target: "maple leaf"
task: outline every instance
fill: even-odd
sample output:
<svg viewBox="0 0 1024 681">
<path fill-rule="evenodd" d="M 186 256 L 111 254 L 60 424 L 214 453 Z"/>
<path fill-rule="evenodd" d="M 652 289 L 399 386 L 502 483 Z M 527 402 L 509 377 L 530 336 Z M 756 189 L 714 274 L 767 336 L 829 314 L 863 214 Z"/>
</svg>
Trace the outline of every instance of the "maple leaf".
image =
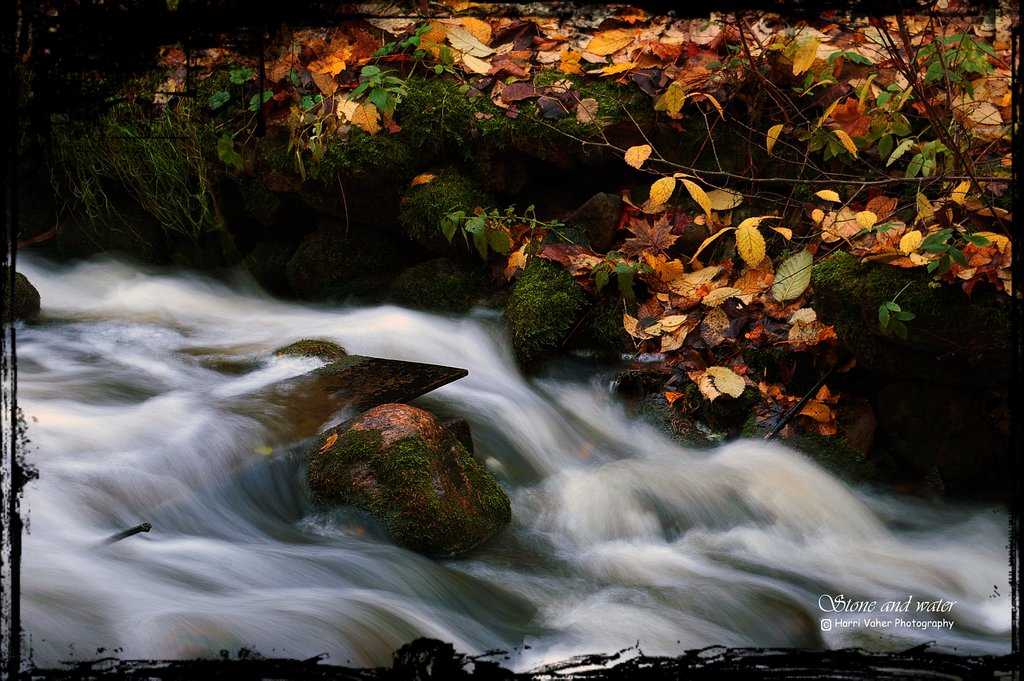
<svg viewBox="0 0 1024 681">
<path fill-rule="evenodd" d="M 848 97 L 834 108 L 830 118 L 838 125 L 851 137 L 867 137 L 872 120 L 870 116 L 865 116 L 865 106 L 855 97 Z"/>
<path fill-rule="evenodd" d="M 651 225 L 645 220 L 633 220 L 626 226 L 636 237 L 626 239 L 621 250 L 627 256 L 634 257 L 645 252 L 662 253 L 674 244 L 681 237 L 671 233 L 672 223 L 665 216 L 661 216 Z"/>
</svg>

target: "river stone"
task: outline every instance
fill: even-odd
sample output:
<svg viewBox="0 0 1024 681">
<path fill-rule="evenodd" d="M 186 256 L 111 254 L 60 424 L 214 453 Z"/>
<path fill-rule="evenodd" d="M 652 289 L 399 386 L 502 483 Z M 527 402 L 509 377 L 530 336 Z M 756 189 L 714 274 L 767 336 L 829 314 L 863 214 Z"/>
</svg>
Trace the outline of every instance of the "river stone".
<svg viewBox="0 0 1024 681">
<path fill-rule="evenodd" d="M 2 299 L 12 302 L 10 307 L 4 310 L 4 322 L 9 323 L 16 320 L 25 320 L 29 321 L 37 317 L 40 311 L 40 296 L 37 290 L 21 272 L 13 272 L 13 295 L 9 296 L 5 290 L 2 294 Z M 0 272 L 0 287 L 5 289 L 9 282 L 10 273 L 5 266 Z"/>
<path fill-rule="evenodd" d="M 565 223 L 583 228 L 587 233 L 591 246 L 600 251 L 606 250 L 610 245 L 619 223 L 623 205 L 622 199 L 618 195 L 606 193 L 597 193 L 565 218 Z"/>
<path fill-rule="evenodd" d="M 465 552 L 493 535 L 511 520 L 510 500 L 493 476 L 469 454 L 458 438 L 433 415 L 421 409 L 403 404 L 384 404 L 367 411 L 346 429 L 344 424 L 324 432 L 308 450 L 306 478 L 315 503 L 323 506 L 348 505 L 363 509 L 381 521 L 395 540 L 411 549 L 431 556 L 448 556 Z"/>
</svg>

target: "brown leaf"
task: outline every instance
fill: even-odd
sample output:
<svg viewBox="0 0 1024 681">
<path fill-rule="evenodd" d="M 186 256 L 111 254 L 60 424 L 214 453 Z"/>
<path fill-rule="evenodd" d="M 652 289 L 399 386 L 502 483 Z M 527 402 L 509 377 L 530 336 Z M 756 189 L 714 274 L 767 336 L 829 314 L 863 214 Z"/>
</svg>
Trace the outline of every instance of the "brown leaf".
<svg viewBox="0 0 1024 681">
<path fill-rule="evenodd" d="M 848 97 L 833 109 L 831 116 L 832 120 L 837 124 L 851 137 L 867 137 L 872 120 L 871 117 L 865 115 L 865 106 L 855 97 Z"/>
<path fill-rule="evenodd" d="M 719 306 L 709 311 L 705 316 L 700 327 L 700 334 L 702 339 L 708 347 L 716 347 L 722 344 L 730 336 L 730 323 L 726 314 Z"/>
<path fill-rule="evenodd" d="M 626 239 L 621 250 L 625 255 L 633 257 L 645 252 L 662 253 L 676 242 L 681 236 L 672 234 L 672 224 L 664 215 L 657 218 L 653 225 L 644 220 L 633 220 L 626 226 L 636 237 Z"/>
<path fill-rule="evenodd" d="M 677 392 L 671 391 L 665 391 L 664 395 L 669 404 L 672 405 L 680 398 L 684 397 L 684 393 Z"/>
<path fill-rule="evenodd" d="M 333 433 L 325 442 L 325 443 L 319 450 L 320 453 L 324 453 L 332 447 L 337 441 L 339 437 L 337 433 Z"/>
</svg>

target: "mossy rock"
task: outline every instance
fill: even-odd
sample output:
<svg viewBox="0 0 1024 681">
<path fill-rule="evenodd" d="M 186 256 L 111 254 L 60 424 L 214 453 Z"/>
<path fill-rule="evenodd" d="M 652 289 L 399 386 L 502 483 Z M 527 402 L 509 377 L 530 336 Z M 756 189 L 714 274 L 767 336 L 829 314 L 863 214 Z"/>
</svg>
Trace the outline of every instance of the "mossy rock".
<svg viewBox="0 0 1024 681">
<path fill-rule="evenodd" d="M 322 359 L 328 362 L 335 362 L 348 356 L 347 351 L 340 345 L 331 341 L 316 339 L 303 339 L 277 349 L 272 353 L 276 356 L 287 356 L 314 357 Z"/>
<path fill-rule="evenodd" d="M 317 231 L 308 236 L 299 246 L 286 267 L 287 280 L 293 292 L 302 299 L 314 301 L 342 302 L 351 296 L 367 301 L 377 301 L 381 299 L 398 270 L 405 264 L 401 248 L 390 243 L 382 233 L 374 240 L 344 240 L 336 229 Z"/>
<path fill-rule="evenodd" d="M 404 404 L 385 404 L 368 411 L 347 428 L 340 426 L 323 433 L 308 449 L 306 457 L 306 477 L 314 502 L 321 506 L 348 505 L 363 509 L 381 521 L 393 538 L 410 549 L 432 556 L 448 556 L 465 552 L 494 535 L 511 520 L 511 505 L 508 497 L 491 474 L 473 458 L 453 433 L 428 412 Z"/>
<path fill-rule="evenodd" d="M 443 243 L 445 240 L 440 230 L 440 223 L 445 216 L 456 211 L 463 211 L 469 214 L 477 207 L 487 207 L 491 202 L 491 198 L 479 189 L 476 183 L 455 169 L 447 168 L 435 173 L 435 177 L 430 182 L 411 188 L 405 198 L 399 214 L 399 220 L 410 236 L 416 239 L 428 239 Z"/>
<path fill-rule="evenodd" d="M 1007 303 L 990 288 L 978 286 L 970 298 L 958 286 L 942 284 L 935 287 L 931 277 L 922 268 L 909 270 L 880 264 L 861 264 L 858 258 L 839 251 L 817 264 L 812 271 L 812 284 L 815 294 L 813 306 L 822 320 L 835 326 L 838 337 L 857 359 L 858 365 L 882 380 L 922 380 L 950 386 L 992 387 L 1005 384 L 1010 374 L 1011 344 L 1011 322 Z M 908 339 L 882 335 L 877 310 L 881 303 L 895 299 L 903 310 L 911 312 L 917 317 L 906 323 Z"/>
<path fill-rule="evenodd" d="M 257 283 L 267 292 L 277 296 L 288 296 L 291 292 L 287 276 L 287 265 L 297 248 L 296 244 L 280 243 L 272 241 L 261 241 L 247 254 L 241 263 Z"/>
<path fill-rule="evenodd" d="M 391 298 L 398 304 L 416 309 L 451 312 L 465 312 L 488 298 L 492 292 L 489 274 L 484 268 L 465 267 L 447 258 L 438 258 L 415 265 L 401 273 L 392 283 L 389 292 Z"/>
<path fill-rule="evenodd" d="M 472 102 L 455 81 L 443 78 L 425 79 L 414 77 L 404 81 L 407 93 L 395 110 L 395 121 L 402 127 L 396 137 L 417 152 L 417 160 L 432 159 L 438 156 L 449 161 L 468 160 L 471 156 L 473 139 L 476 135 L 474 114 L 478 111 L 477 104 L 486 99 L 489 106 L 497 108 L 484 96 Z"/>
<path fill-rule="evenodd" d="M 630 338 L 623 325 L 621 300 L 616 296 L 600 299 L 590 307 L 578 330 L 572 333 L 571 344 L 573 348 L 606 359 L 620 359 L 625 351 L 631 347 Z"/>
<path fill-rule="evenodd" d="M 724 394 L 713 400 L 707 399 L 700 391 L 697 385 L 691 382 L 687 384 L 683 390 L 683 396 L 674 405 L 702 425 L 708 433 L 709 439 L 718 441 L 735 438 L 743 435 L 746 423 L 762 400 L 757 390 L 746 386 L 740 396 L 735 398 Z"/>
<path fill-rule="evenodd" d="M 515 283 L 505 311 L 505 317 L 509 326 L 514 353 L 521 366 L 526 369 L 534 368 L 540 361 L 562 347 L 576 325 L 587 304 L 587 296 L 564 269 L 546 260 L 533 258 Z"/>
<path fill-rule="evenodd" d="M 6 303 L 10 301 L 10 309 L 5 306 L 3 323 L 10 323 L 17 320 L 31 321 L 38 317 L 41 307 L 41 299 L 38 290 L 32 285 L 24 274 L 14 271 L 13 276 L 13 291 L 11 296 L 6 290 L 2 291 L 2 300 Z M 10 279 L 10 272 L 6 266 L 0 269 L 0 276 L 3 288 L 6 289 Z"/>
</svg>

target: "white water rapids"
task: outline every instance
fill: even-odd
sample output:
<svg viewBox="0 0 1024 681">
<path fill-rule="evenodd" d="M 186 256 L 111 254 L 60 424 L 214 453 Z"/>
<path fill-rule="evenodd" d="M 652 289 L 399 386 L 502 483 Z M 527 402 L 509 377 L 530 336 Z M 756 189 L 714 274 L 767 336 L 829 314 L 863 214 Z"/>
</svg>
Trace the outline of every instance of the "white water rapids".
<svg viewBox="0 0 1024 681">
<path fill-rule="evenodd" d="M 585 653 L 608 653 L 638 645 L 643 654 L 673 656 L 708 645 L 901 650 L 933 640 L 937 649 L 965 654 L 1006 654 L 1011 650 L 1007 514 L 1000 508 L 906 498 L 848 486 L 783 445 L 741 440 L 710 451 L 685 450 L 625 411 L 604 372 L 575 370 L 527 380 L 514 366 L 501 318 L 491 311 L 460 317 L 432 315 L 394 307 L 327 307 L 273 301 L 244 286 L 102 260 L 58 267 L 22 254 L 17 266 L 41 292 L 43 318 L 17 328 L 18 396 L 31 439 L 24 456 L 40 473 L 24 492 L 21 612 L 27 654 L 38 668 L 114 654 L 123 659 L 189 659 L 248 649 L 264 656 L 303 659 L 327 653 L 327 664 L 389 667 L 395 649 L 421 635 L 449 641 L 461 652 L 509 651 L 502 664 L 520 671 Z M 309 337 L 335 340 L 353 353 L 467 368 L 469 375 L 414 402 L 427 409 L 470 421 L 478 456 L 495 474 L 512 499 L 513 523 L 489 543 L 462 558 L 434 561 L 396 546 L 370 518 L 353 510 L 319 511 L 308 503 L 302 483 L 302 436 L 281 420 L 281 406 L 253 399 L 254 391 L 317 366 L 317 360 L 273 357 L 274 348 Z M 822 612 L 841 595 L 849 601 L 911 602 L 911 612 Z M 153 530 L 103 547 L 102 539 L 143 521 Z M 914 612 L 920 602 L 951 602 L 947 612 Z M 895 622 L 951 620 L 948 629 Z"/>
</svg>

